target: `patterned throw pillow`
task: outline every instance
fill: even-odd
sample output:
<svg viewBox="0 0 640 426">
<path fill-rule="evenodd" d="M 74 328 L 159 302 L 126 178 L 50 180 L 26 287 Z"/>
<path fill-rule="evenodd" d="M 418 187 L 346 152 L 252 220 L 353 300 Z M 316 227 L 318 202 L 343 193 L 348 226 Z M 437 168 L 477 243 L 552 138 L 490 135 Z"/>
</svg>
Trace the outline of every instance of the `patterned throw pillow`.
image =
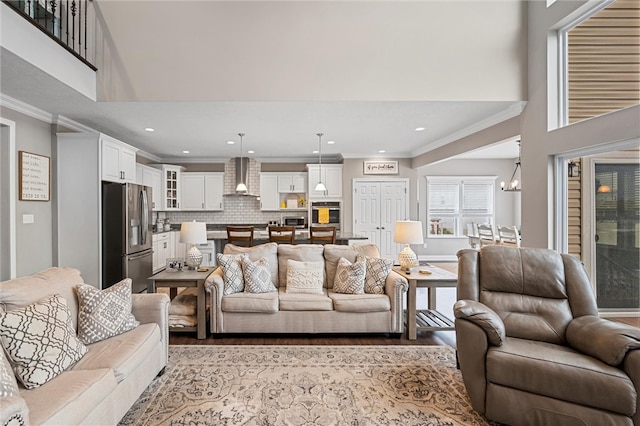
<svg viewBox="0 0 640 426">
<path fill-rule="evenodd" d="M 42 385 L 55 377 L 82 358 L 87 351 L 86 346 L 76 337 L 69 310 L 66 301 L 60 296 L 56 294 L 23 308 L 11 311 L 0 313 L 0 340 L 9 358 L 15 374 L 28 390 Z"/>
<path fill-rule="evenodd" d="M 390 259 L 379 258 L 359 255 L 356 260 L 359 262 L 363 257 L 366 263 L 366 273 L 364 289 L 364 293 L 377 294 L 384 294 L 384 288 L 386 279 L 393 266 L 394 261 Z"/>
<path fill-rule="evenodd" d="M 1 347 L 0 350 L 0 397 L 10 397 L 19 395 L 19 389 L 16 380 L 15 376 L 7 359 Z"/>
<path fill-rule="evenodd" d="M 219 253 L 217 255 L 218 263 L 222 270 L 223 274 L 224 288 L 223 295 L 228 295 L 241 292 L 244 290 L 244 281 L 241 260 L 242 255 L 238 254 L 233 254 L 227 255 Z"/>
<path fill-rule="evenodd" d="M 78 322 L 78 336 L 84 344 L 94 343 L 123 333 L 137 327 L 139 323 L 131 312 L 132 307 L 131 292 L 132 279 L 127 278 L 106 289 L 100 290 L 90 285 L 81 284 L 76 287 L 79 305 Z"/>
<path fill-rule="evenodd" d="M 353 264 L 343 257 L 341 257 L 338 262 L 335 278 L 333 286 L 333 291 L 337 293 L 354 294 L 363 294 L 365 282 L 366 266 L 364 259 L 357 260 Z"/>
<path fill-rule="evenodd" d="M 247 255 L 243 254 L 241 262 L 244 275 L 245 285 L 244 291 L 248 293 L 265 293 L 277 291 L 271 279 L 271 272 L 269 263 L 266 257 L 262 257 L 253 263 Z"/>
<path fill-rule="evenodd" d="M 324 261 L 312 262 L 297 261 L 290 258 L 287 262 L 286 289 L 287 293 L 323 294 L 324 268 Z"/>
</svg>

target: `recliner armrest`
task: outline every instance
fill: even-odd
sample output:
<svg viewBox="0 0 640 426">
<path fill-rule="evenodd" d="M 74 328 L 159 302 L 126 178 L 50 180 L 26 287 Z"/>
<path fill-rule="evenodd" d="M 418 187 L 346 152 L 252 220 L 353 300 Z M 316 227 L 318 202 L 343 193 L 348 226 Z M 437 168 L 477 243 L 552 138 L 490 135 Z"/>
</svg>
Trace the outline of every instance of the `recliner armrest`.
<svg viewBox="0 0 640 426">
<path fill-rule="evenodd" d="M 573 319 L 569 324 L 566 330 L 566 338 L 569 345 L 579 351 L 594 357 L 612 366 L 617 366 L 622 363 L 628 351 L 636 349 L 640 349 L 640 329 L 621 323 L 615 322 L 594 316 L 588 315 Z"/>
<path fill-rule="evenodd" d="M 485 305 L 479 302 L 471 300 L 458 300 L 454 306 L 454 312 L 455 318 L 468 320 L 480 326 L 485 332 L 490 343 L 495 346 L 501 346 L 506 336 L 504 323 L 497 313 Z"/>
</svg>

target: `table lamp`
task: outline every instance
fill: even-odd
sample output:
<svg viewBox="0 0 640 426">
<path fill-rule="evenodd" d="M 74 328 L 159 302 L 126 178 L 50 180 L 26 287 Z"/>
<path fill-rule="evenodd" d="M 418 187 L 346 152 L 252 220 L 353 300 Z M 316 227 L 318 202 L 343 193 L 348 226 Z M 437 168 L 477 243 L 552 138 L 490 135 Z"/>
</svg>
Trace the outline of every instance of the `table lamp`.
<svg viewBox="0 0 640 426">
<path fill-rule="evenodd" d="M 416 255 L 410 247 L 409 244 L 420 244 L 424 243 L 422 228 L 422 223 L 419 221 L 398 221 L 395 223 L 394 238 L 394 242 L 402 244 L 405 244 L 405 246 L 398 255 L 398 259 L 402 270 L 407 273 L 411 273 L 411 268 L 418 265 L 418 260 Z"/>
<path fill-rule="evenodd" d="M 181 222 L 180 238 L 180 242 L 192 245 L 187 253 L 185 262 L 189 269 L 197 269 L 199 268 L 203 258 L 202 254 L 197 248 L 196 244 L 205 243 L 207 242 L 207 238 L 206 223 L 193 221 L 193 222 Z"/>
</svg>

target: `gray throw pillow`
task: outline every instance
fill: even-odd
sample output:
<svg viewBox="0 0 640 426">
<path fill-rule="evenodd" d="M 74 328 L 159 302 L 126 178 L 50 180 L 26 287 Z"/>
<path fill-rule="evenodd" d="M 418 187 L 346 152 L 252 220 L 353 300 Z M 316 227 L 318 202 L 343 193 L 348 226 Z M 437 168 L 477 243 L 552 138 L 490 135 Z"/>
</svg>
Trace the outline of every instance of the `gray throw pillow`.
<svg viewBox="0 0 640 426">
<path fill-rule="evenodd" d="M 241 292 L 244 290 L 244 280 L 241 262 L 242 254 L 237 254 L 225 255 L 218 252 L 217 257 L 218 263 L 222 269 L 224 285 L 223 295 L 228 295 Z"/>
<path fill-rule="evenodd" d="M 271 272 L 269 263 L 266 257 L 261 258 L 254 262 L 253 263 L 247 255 L 242 255 L 242 259 L 241 261 L 245 282 L 244 291 L 248 293 L 265 293 L 277 291 L 271 279 Z"/>
<path fill-rule="evenodd" d="M 343 257 L 341 257 L 338 262 L 335 278 L 333 286 L 333 291 L 337 293 L 354 294 L 363 294 L 365 282 L 366 266 L 364 259 L 352 263 Z"/>
<path fill-rule="evenodd" d="M 364 293 L 377 294 L 383 294 L 385 293 L 384 289 L 387 276 L 392 269 L 394 261 L 391 259 L 380 258 L 358 255 L 357 260 L 364 259 L 366 263 L 366 274 L 364 288 Z"/>
</svg>

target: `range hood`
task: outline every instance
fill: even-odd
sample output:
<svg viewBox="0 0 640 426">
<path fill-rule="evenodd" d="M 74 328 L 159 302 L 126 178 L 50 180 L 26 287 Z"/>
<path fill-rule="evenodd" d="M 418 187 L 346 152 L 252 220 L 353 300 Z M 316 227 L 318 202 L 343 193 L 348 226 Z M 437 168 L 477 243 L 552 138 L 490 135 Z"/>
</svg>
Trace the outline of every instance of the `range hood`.
<svg viewBox="0 0 640 426">
<path fill-rule="evenodd" d="M 231 197 L 243 196 L 252 197 L 259 197 L 259 195 L 253 194 L 251 193 L 252 189 L 249 183 L 249 166 L 250 162 L 248 157 L 238 157 L 234 159 L 235 165 L 235 179 L 233 183 L 233 192 L 224 194 L 224 196 Z M 247 186 L 248 190 L 246 191 L 235 191 L 235 189 L 240 182 L 242 182 Z"/>
</svg>

